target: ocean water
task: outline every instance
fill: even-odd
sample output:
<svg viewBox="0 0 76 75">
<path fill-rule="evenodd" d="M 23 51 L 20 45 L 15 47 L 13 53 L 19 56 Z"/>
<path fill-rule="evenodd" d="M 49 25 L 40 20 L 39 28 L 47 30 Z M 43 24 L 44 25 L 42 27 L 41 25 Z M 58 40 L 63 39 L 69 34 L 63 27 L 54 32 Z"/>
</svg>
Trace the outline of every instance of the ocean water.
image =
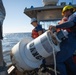
<svg viewBox="0 0 76 75">
<path fill-rule="evenodd" d="M 4 37 L 2 41 L 2 45 L 3 49 L 2 48 L 3 52 L 3 57 L 6 64 L 6 66 L 8 66 L 12 64 L 10 56 L 10 52 L 13 46 L 23 39 L 25 38 L 27 42 L 30 38 L 31 40 L 31 33 L 7 33 L 3 35 Z M 76 55 L 76 50 L 74 54 Z"/>
<path fill-rule="evenodd" d="M 2 41 L 2 45 L 3 55 L 4 61 L 5 61 L 7 66 L 10 66 L 8 65 L 12 64 L 10 57 L 10 52 L 13 46 L 23 39 L 23 38 L 27 38 L 25 39 L 27 40 L 31 39 L 31 33 L 6 33 L 2 35 L 4 36 L 2 37 L 4 37 Z"/>
</svg>

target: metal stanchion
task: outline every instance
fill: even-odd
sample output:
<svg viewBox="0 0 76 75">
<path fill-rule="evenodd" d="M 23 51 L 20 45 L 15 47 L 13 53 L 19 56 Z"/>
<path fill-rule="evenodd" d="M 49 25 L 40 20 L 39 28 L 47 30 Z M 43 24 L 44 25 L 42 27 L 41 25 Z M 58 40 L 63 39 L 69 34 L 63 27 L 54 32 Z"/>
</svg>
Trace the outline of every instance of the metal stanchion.
<svg viewBox="0 0 76 75">
<path fill-rule="evenodd" d="M 6 66 L 4 62 L 3 58 L 2 45 L 2 38 L 3 40 L 2 33 L 2 26 L 0 26 L 0 75 L 8 75 Z"/>
</svg>

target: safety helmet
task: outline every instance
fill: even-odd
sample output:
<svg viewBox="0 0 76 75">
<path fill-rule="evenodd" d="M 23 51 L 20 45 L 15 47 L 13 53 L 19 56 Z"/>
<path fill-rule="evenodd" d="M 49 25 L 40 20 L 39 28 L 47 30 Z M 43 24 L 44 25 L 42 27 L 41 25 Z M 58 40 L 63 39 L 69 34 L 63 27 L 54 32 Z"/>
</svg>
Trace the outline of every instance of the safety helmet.
<svg viewBox="0 0 76 75">
<path fill-rule="evenodd" d="M 64 15 L 64 12 L 67 10 L 74 9 L 74 7 L 70 5 L 66 5 L 66 7 L 65 5 L 62 11 L 62 15 Z"/>
<path fill-rule="evenodd" d="M 31 25 L 33 21 L 34 22 L 38 20 L 35 18 L 31 18 Z"/>
</svg>

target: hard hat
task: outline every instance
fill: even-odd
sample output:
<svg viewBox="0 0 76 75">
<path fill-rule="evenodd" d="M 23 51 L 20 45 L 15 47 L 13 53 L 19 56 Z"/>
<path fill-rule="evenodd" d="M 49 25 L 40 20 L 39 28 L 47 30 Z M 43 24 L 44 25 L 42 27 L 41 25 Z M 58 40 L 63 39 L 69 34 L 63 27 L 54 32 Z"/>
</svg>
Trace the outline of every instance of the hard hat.
<svg viewBox="0 0 76 75">
<path fill-rule="evenodd" d="M 37 21 L 37 19 L 35 18 L 31 18 L 31 23 Z"/>
<path fill-rule="evenodd" d="M 74 9 L 74 7 L 70 5 L 66 5 L 66 7 L 65 5 L 62 11 L 62 15 L 64 15 L 64 12 L 67 10 Z"/>
</svg>

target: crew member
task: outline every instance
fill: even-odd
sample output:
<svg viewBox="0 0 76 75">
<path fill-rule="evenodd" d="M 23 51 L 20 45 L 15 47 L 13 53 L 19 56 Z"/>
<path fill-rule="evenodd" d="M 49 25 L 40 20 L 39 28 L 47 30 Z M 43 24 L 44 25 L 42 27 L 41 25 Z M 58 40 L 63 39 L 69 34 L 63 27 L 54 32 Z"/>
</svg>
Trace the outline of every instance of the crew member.
<svg viewBox="0 0 76 75">
<path fill-rule="evenodd" d="M 39 24 L 38 23 L 36 18 L 32 18 L 31 20 L 31 24 L 35 27 L 32 31 L 32 38 L 36 39 L 34 38 L 36 38 L 43 33 L 43 29 L 41 25 Z"/>
<path fill-rule="evenodd" d="M 73 60 L 73 55 L 76 49 L 76 12 L 74 10 L 73 6 L 67 5 L 63 8 L 62 13 L 62 14 L 68 17 L 68 20 L 64 23 L 60 24 L 56 26 L 50 26 L 50 31 L 53 27 L 54 28 L 58 29 L 56 28 L 65 29 L 67 30 L 69 34 L 68 33 L 68 38 L 64 40 L 60 43 L 60 50 L 57 54 L 56 57 L 57 69 L 59 70 L 60 74 L 61 75 L 67 75 L 66 67 L 65 62 L 67 62 L 67 65 L 68 63 L 70 70 L 71 68 L 72 74 L 72 75 L 76 75 L 76 66 Z"/>
</svg>

